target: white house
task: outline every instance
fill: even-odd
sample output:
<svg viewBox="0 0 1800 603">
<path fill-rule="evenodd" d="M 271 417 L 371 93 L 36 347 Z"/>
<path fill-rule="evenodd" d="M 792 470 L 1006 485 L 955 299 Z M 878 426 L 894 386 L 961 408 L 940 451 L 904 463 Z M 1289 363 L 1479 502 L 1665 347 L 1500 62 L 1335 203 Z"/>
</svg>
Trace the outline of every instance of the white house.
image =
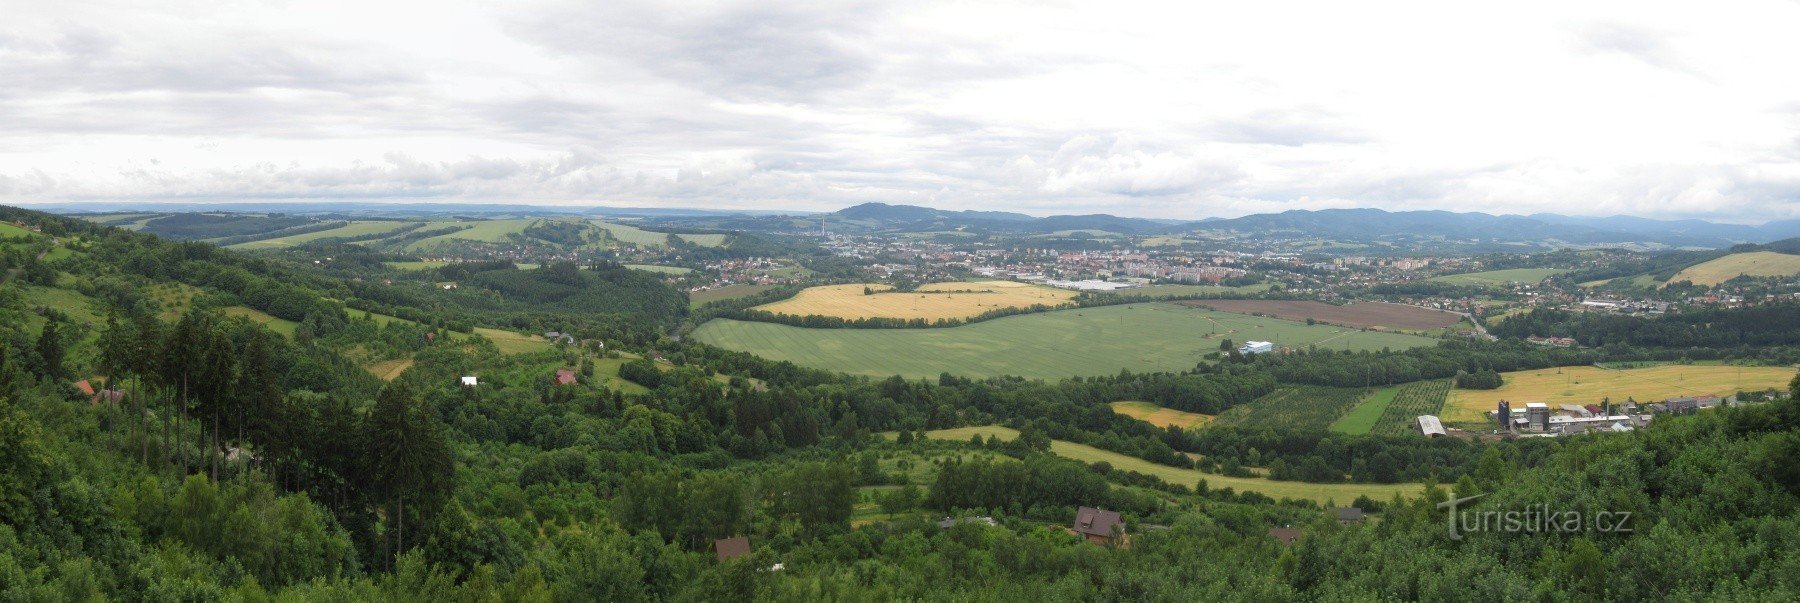
<svg viewBox="0 0 1800 603">
<path fill-rule="evenodd" d="M 1273 351 L 1273 346 L 1272 342 L 1262 341 L 1248 341 L 1238 349 L 1239 353 L 1244 355 L 1248 355 L 1260 353 L 1268 353 Z"/>
</svg>

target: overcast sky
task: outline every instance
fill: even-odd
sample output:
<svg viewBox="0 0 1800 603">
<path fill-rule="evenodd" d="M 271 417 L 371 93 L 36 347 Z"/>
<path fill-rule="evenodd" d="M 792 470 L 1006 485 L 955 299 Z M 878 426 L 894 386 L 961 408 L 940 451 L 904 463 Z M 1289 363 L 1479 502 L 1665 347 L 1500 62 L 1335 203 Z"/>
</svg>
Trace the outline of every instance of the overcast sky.
<svg viewBox="0 0 1800 603">
<path fill-rule="evenodd" d="M 867 200 L 963 208 L 1184 218 L 1337 207 L 1707 218 L 1752 223 L 1800 216 L 1800 2 L 1664 3 L 1237 2 L 1208 6 L 1178 2 L 880 2 L 380 1 L 0 1 L 0 202 L 364 200 L 830 210 Z"/>
</svg>

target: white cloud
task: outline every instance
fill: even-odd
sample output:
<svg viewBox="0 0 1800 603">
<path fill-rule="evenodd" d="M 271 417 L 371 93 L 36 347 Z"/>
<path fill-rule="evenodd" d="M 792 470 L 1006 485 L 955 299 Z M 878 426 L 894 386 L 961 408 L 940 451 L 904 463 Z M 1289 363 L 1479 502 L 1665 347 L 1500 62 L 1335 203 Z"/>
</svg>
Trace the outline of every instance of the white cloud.
<svg viewBox="0 0 1800 603">
<path fill-rule="evenodd" d="M 177 0 L 169 2 L 20 3 L 0 29 L 0 202 L 196 199 L 373 199 L 825 209 L 871 200 L 1054 213 L 1108 213 L 1183 218 L 1329 206 L 1700 217 L 1752 222 L 1800 216 L 1800 80 L 1784 77 L 1800 50 L 1800 4 L 1768 1 L 1721 6 L 1527 2 L 1500 11 L 1428 1 L 1369 6 L 1319 2 L 1200 4 L 1082 2 L 1074 3 L 629 1 L 227 3 Z"/>
</svg>

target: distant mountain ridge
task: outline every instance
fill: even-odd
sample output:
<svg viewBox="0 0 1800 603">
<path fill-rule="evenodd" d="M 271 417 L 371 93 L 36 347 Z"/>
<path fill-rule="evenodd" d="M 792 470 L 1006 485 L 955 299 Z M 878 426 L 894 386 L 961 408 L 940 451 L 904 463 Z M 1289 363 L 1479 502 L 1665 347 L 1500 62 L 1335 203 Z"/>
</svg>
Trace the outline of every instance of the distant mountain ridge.
<svg viewBox="0 0 1800 603">
<path fill-rule="evenodd" d="M 1475 241 L 1554 241 L 1586 245 L 1642 243 L 1682 247 L 1724 248 L 1743 243 L 1763 243 L 1800 236 L 1800 220 L 1777 221 L 1758 226 L 1713 223 L 1702 220 L 1660 220 L 1627 216 L 1592 218 L 1539 213 L 1527 216 L 1432 210 L 1392 212 L 1373 208 L 1283 211 L 1279 213 L 1175 223 L 1102 214 L 1037 217 L 1008 212 L 950 211 L 918 206 L 865 203 L 825 215 L 877 230 L 918 231 L 968 227 L 1030 233 L 1088 230 L 1140 235 L 1208 231 L 1224 231 L 1263 235 L 1285 233 L 1314 237 L 1362 240 L 1412 236 Z"/>
</svg>

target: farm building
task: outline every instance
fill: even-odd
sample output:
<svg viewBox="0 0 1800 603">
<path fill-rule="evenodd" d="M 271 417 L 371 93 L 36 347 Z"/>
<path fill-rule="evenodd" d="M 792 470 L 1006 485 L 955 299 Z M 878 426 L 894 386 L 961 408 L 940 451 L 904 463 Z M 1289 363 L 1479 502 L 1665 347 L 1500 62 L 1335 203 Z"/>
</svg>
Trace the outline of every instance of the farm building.
<svg viewBox="0 0 1800 603">
<path fill-rule="evenodd" d="M 1117 539 L 1123 538 L 1125 534 L 1125 526 L 1119 512 L 1080 506 L 1072 529 L 1091 543 L 1104 545 L 1113 543 Z"/>
<path fill-rule="evenodd" d="M 1549 426 L 1550 411 L 1547 405 L 1541 402 L 1531 402 L 1526 404 L 1526 410 L 1527 428 L 1539 432 L 1547 431 Z"/>
<path fill-rule="evenodd" d="M 1423 415 L 1416 418 L 1418 426 L 1422 435 L 1429 437 L 1435 437 L 1448 435 L 1438 417 L 1431 415 Z"/>
<path fill-rule="evenodd" d="M 1248 355 L 1260 353 L 1269 353 L 1274 350 L 1272 342 L 1262 341 L 1248 341 L 1238 349 L 1239 353 L 1244 355 Z"/>
</svg>

